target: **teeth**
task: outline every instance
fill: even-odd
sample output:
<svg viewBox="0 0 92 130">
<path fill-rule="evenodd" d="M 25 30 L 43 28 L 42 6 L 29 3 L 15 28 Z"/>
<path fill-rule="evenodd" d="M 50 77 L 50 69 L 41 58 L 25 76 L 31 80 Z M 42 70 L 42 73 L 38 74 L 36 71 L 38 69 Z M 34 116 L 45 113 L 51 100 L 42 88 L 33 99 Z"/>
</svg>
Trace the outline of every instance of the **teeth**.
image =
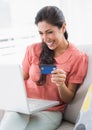
<svg viewBox="0 0 92 130">
<path fill-rule="evenodd" d="M 53 44 L 53 42 L 49 42 L 46 44 Z"/>
</svg>

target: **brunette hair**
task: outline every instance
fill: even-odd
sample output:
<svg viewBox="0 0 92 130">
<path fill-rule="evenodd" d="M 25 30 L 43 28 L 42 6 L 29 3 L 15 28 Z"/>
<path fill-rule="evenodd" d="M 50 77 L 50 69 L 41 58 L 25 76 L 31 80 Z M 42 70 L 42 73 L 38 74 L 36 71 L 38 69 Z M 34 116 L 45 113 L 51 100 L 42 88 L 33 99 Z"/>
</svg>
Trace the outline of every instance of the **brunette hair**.
<svg viewBox="0 0 92 130">
<path fill-rule="evenodd" d="M 63 13 L 58 7 L 54 6 L 46 6 L 44 7 L 38 11 L 38 12 L 35 18 L 35 22 L 36 26 L 39 22 L 45 21 L 50 24 L 54 26 L 58 26 L 56 27 L 61 28 L 63 24 L 65 21 L 65 19 Z M 40 55 L 40 64 L 38 65 L 43 64 L 53 64 L 55 63 L 54 56 L 54 51 L 49 49 L 46 44 L 42 42 L 42 51 Z M 37 82 L 37 85 L 43 85 L 46 81 L 46 75 L 41 74 L 40 78 Z M 68 35 L 67 31 L 65 31 L 64 36 L 66 40 L 68 39 Z"/>
</svg>

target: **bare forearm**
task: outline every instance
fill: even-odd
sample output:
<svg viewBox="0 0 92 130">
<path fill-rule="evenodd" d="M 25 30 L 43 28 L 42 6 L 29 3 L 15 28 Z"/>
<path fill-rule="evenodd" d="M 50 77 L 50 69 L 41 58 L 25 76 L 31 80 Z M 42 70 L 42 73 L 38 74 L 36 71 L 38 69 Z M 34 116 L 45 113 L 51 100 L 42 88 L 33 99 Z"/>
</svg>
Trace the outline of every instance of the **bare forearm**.
<svg viewBox="0 0 92 130">
<path fill-rule="evenodd" d="M 77 84 L 75 83 L 68 83 L 66 87 L 66 83 L 65 85 L 66 78 L 66 74 L 63 70 L 59 69 L 56 69 L 56 70 L 52 72 L 52 76 L 51 81 L 56 84 L 56 85 L 58 88 L 59 94 L 61 98 L 65 103 L 69 103 L 73 98 L 75 94 L 77 88 Z"/>
<path fill-rule="evenodd" d="M 65 103 L 69 103 L 72 99 L 74 95 L 74 93 L 70 90 L 69 90 L 65 84 L 66 83 L 62 83 L 62 86 L 57 86 L 58 88 L 59 94 L 61 98 Z"/>
</svg>

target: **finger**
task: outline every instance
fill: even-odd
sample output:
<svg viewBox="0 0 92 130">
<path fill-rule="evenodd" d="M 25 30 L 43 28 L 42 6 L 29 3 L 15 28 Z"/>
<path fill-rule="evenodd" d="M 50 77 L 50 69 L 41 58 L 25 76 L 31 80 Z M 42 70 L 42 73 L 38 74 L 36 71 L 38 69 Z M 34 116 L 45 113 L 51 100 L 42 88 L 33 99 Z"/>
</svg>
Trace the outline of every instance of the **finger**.
<svg viewBox="0 0 92 130">
<path fill-rule="evenodd" d="M 58 78 L 56 79 L 62 78 L 66 79 L 66 74 L 52 74 L 52 78 Z"/>
<path fill-rule="evenodd" d="M 55 78 L 53 78 L 52 76 L 51 81 L 56 83 L 61 82 L 59 83 L 64 82 L 65 82 L 66 78 L 64 77 L 57 78 L 59 77 Z"/>
<path fill-rule="evenodd" d="M 54 70 L 50 73 L 55 74 L 64 74 L 62 73 L 66 74 L 66 72 L 62 69 L 56 69 Z"/>
</svg>

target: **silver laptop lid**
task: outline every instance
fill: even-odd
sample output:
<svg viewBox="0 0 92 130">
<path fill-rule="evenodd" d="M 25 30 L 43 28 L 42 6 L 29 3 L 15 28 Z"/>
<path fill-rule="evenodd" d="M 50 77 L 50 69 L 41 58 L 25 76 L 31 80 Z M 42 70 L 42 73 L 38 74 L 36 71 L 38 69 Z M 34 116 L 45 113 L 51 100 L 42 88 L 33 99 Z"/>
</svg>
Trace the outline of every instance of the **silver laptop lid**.
<svg viewBox="0 0 92 130">
<path fill-rule="evenodd" d="M 13 111 L 14 111 L 27 114 L 31 114 L 42 110 L 46 110 L 49 107 L 51 107 L 59 104 L 59 101 L 44 100 L 38 99 L 31 99 L 31 102 L 29 102 L 29 101 L 26 94 L 26 90 L 23 77 L 22 73 L 22 69 L 21 69 L 20 65 L 16 64 L 5 64 L 1 65 L 0 63 L 0 109 L 8 110 Z"/>
<path fill-rule="evenodd" d="M 27 102 L 27 98 L 24 82 L 22 74 L 22 71 L 20 65 L 16 64 L 17 65 L 13 64 L 0 64 L 0 109 L 11 110 L 23 113 L 29 114 L 29 111 Z"/>
</svg>

